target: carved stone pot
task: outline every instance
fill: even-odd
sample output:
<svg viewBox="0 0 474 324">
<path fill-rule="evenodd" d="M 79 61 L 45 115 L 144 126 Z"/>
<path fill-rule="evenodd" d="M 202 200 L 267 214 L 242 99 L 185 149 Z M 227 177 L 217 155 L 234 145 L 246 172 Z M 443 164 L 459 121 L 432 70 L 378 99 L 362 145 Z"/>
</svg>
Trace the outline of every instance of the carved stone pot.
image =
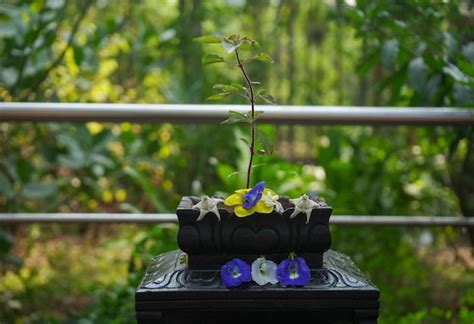
<svg viewBox="0 0 474 324">
<path fill-rule="evenodd" d="M 291 220 L 289 216 L 294 212 L 294 205 L 284 198 L 279 198 L 284 208 L 284 213 L 273 212 L 269 214 L 256 213 L 247 217 L 240 218 L 233 214 L 232 209 L 222 204 L 218 205 L 221 221 L 212 213 L 207 214 L 201 221 L 197 221 L 199 210 L 191 208 L 201 200 L 196 197 L 184 196 L 177 209 L 177 214 L 179 221 L 179 227 L 177 241 L 181 250 L 187 253 L 189 268 L 219 267 L 236 257 L 250 263 L 262 255 L 277 263 L 286 258 L 290 252 L 294 252 L 305 259 L 311 268 L 322 268 L 322 255 L 331 247 L 331 236 L 328 222 L 333 209 L 324 204 L 319 208 L 313 208 L 308 224 L 306 214 L 300 214 Z"/>
</svg>

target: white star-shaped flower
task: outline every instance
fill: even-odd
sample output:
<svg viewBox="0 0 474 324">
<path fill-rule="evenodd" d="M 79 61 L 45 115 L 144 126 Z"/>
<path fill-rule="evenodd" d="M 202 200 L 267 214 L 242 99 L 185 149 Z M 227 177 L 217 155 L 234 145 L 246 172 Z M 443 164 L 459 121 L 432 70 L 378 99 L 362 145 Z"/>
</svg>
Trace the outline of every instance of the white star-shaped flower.
<svg viewBox="0 0 474 324">
<path fill-rule="evenodd" d="M 197 219 L 197 221 L 201 221 L 207 213 L 212 213 L 216 215 L 219 221 L 220 221 L 220 216 L 219 211 L 217 207 L 217 204 L 223 202 L 223 200 L 218 198 L 211 198 L 207 196 L 204 196 L 200 202 L 193 206 L 194 209 L 199 209 L 200 213 Z"/>
<path fill-rule="evenodd" d="M 305 213 L 307 218 L 306 223 L 307 224 L 308 224 L 310 220 L 311 214 L 313 208 L 319 208 L 320 206 L 318 203 L 312 200 L 305 194 L 302 195 L 302 196 L 296 199 L 290 199 L 290 200 L 295 206 L 294 212 L 290 215 L 290 219 L 295 217 L 299 214 L 301 213 Z"/>
<path fill-rule="evenodd" d="M 283 208 L 282 204 L 278 201 L 279 197 L 278 195 L 271 195 L 273 194 L 269 191 L 268 190 L 267 194 L 262 197 L 263 200 L 266 206 L 269 207 L 274 206 L 275 211 L 280 212 L 278 213 L 283 213 Z"/>
</svg>

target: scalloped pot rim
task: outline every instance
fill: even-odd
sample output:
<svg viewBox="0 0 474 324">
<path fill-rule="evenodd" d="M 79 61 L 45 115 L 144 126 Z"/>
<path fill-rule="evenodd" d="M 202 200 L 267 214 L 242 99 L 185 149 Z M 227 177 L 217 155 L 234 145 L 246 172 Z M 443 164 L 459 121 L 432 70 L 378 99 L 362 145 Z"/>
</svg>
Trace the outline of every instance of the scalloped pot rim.
<svg viewBox="0 0 474 324">
<path fill-rule="evenodd" d="M 294 211 L 295 207 L 291 207 L 286 209 L 281 213 L 276 211 L 272 211 L 272 213 L 284 214 L 288 211 Z M 321 210 L 334 209 L 330 206 L 325 206 L 323 207 L 317 207 L 311 209 L 313 210 Z M 196 209 L 192 208 L 177 207 L 176 210 L 186 210 L 199 212 Z M 229 209 L 223 208 L 218 208 L 219 211 L 224 211 L 230 214 L 234 214 L 232 211 L 232 213 L 227 210 Z M 261 213 L 255 212 L 255 214 L 263 214 Z M 229 206 L 228 208 L 233 208 L 233 206 Z"/>
</svg>

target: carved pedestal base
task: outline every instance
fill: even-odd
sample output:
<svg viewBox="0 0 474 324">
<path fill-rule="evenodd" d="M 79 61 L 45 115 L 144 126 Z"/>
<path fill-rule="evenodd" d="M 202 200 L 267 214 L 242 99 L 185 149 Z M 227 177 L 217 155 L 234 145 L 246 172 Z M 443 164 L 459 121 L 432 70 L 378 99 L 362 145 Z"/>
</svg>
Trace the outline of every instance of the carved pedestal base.
<svg viewBox="0 0 474 324">
<path fill-rule="evenodd" d="M 312 322 L 323 323 L 341 322 L 368 323 L 376 323 L 379 310 L 379 290 L 367 280 L 351 260 L 345 255 L 331 250 L 324 253 L 323 268 L 313 269 L 311 282 L 303 287 L 284 287 L 277 285 L 259 286 L 253 282 L 229 290 L 222 285 L 218 269 L 190 269 L 186 263 L 186 254 L 181 251 L 172 251 L 155 257 L 151 262 L 142 283 L 136 292 L 136 314 L 138 323 L 253 323 L 280 322 L 284 320 L 292 321 L 313 319 Z"/>
</svg>

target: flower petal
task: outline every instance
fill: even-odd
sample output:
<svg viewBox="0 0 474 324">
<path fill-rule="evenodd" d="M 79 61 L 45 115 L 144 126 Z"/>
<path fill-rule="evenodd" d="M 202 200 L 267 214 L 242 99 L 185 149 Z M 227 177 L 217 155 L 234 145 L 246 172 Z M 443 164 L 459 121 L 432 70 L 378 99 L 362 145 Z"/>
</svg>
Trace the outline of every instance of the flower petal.
<svg viewBox="0 0 474 324">
<path fill-rule="evenodd" d="M 289 258 L 281 261 L 277 269 L 277 276 L 280 283 L 284 286 L 303 286 L 307 284 L 311 279 L 311 272 L 304 259 L 298 256 L 296 259 Z"/>
<path fill-rule="evenodd" d="M 248 209 L 242 208 L 244 207 L 240 205 L 236 207 L 235 206 L 234 212 L 236 216 L 241 217 L 245 217 L 253 214 L 254 212 L 255 214 L 255 207 Z"/>
<path fill-rule="evenodd" d="M 240 190 L 235 190 L 235 193 L 242 196 L 250 190 L 251 189 L 238 189 Z"/>
<path fill-rule="evenodd" d="M 267 214 L 272 212 L 273 210 L 273 206 L 267 206 L 263 200 L 260 200 L 255 207 L 254 206 L 256 212 L 261 213 Z"/>
<path fill-rule="evenodd" d="M 243 196 L 238 194 L 233 194 L 231 195 L 225 199 L 224 204 L 228 206 L 240 205 L 243 204 L 244 200 L 243 201 Z"/>
<path fill-rule="evenodd" d="M 228 288 L 238 286 L 243 282 L 248 282 L 251 280 L 250 267 L 247 263 L 242 260 L 235 258 L 222 266 L 220 272 L 222 283 Z"/>
<path fill-rule="evenodd" d="M 266 196 L 268 192 L 270 192 L 272 196 L 276 196 L 277 194 L 272 190 L 268 188 L 265 188 L 263 192 L 264 193 L 262 194 Z"/>
<path fill-rule="evenodd" d="M 259 285 L 264 285 L 270 283 L 275 285 L 278 281 L 276 272 L 277 266 L 273 261 L 267 260 L 263 257 L 257 259 L 253 262 L 251 266 L 252 274 L 252 279 Z"/>
</svg>

